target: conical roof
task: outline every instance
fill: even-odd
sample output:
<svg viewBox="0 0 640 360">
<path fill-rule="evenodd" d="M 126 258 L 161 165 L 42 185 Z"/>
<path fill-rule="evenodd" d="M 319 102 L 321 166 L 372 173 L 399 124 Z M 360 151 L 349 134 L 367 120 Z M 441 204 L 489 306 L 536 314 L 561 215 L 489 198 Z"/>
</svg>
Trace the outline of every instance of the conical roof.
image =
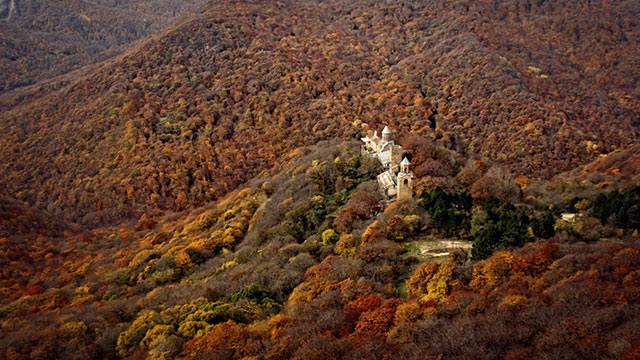
<svg viewBox="0 0 640 360">
<path fill-rule="evenodd" d="M 404 157 L 401 163 L 401 165 L 410 165 L 410 162 L 407 157 Z"/>
<path fill-rule="evenodd" d="M 390 134 L 392 133 L 390 129 L 389 130 L 388 126 L 385 126 L 382 132 L 382 134 Z"/>
</svg>

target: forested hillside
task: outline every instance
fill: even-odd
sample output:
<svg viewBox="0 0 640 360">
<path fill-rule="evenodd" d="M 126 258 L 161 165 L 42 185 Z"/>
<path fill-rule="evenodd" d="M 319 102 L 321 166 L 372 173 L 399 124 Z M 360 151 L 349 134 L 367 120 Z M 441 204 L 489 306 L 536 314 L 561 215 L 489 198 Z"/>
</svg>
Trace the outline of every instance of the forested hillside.
<svg viewBox="0 0 640 360">
<path fill-rule="evenodd" d="M 192 12 L 207 1 L 203 0 L 184 0 L 180 1 L 150 0 L 60 0 L 56 1 L 34 0 L 0 0 L 0 93 L 18 87 L 32 84 L 108 58 L 123 51 L 134 41 L 145 37 L 170 24 L 184 14 Z"/>
<path fill-rule="evenodd" d="M 636 142 L 638 135 L 639 4 L 635 1 L 425 1 L 330 1 L 220 1 L 207 4 L 201 12 L 118 59 L 69 77 L 5 94 L 0 100 L 1 121 L 0 146 L 0 187 L 5 193 L 65 219 L 91 225 L 112 223 L 150 211 L 183 209 L 204 204 L 229 192 L 255 175 L 281 161 L 282 156 L 296 147 L 332 137 L 349 138 L 362 131 L 361 123 L 377 128 L 385 122 L 402 134 L 412 133 L 437 139 L 439 143 L 468 156 L 480 156 L 500 164 L 515 175 L 544 179 Z M 439 166 L 425 166 L 425 175 L 441 175 Z"/>
<path fill-rule="evenodd" d="M 634 359 L 640 358 L 640 62 L 640 2 L 632 0 L 502 0 L 404 1 L 398 0 L 170 1 L 70 0 L 58 1 L 0 0 L 0 92 L 0 146 L 0 359 L 177 359 Z M 375 177 L 383 171 L 377 159 L 361 154 L 359 136 L 388 124 L 413 171 L 413 198 L 394 201 L 383 200 Z"/>
<path fill-rule="evenodd" d="M 38 228 L 29 233 L 0 232 L 0 333 L 0 357 L 13 359 L 84 358 L 235 359 L 250 357 L 265 359 L 343 359 L 365 358 L 447 359 L 636 358 L 640 351 L 640 245 L 637 234 L 640 227 L 640 187 L 580 200 L 584 217 L 574 224 L 558 220 L 560 211 L 567 211 L 574 204 L 525 203 L 522 196 L 506 191 L 471 191 L 463 182 L 491 177 L 492 170 L 471 171 L 471 164 L 445 177 L 452 188 L 446 191 L 439 187 L 419 197 L 382 206 L 374 179 L 380 164 L 359 154 L 357 143 L 323 142 L 289 153 L 281 164 L 216 202 L 175 214 L 142 218 L 135 224 L 85 231 L 51 224 L 44 214 L 36 214 L 17 202 L 2 210 L 3 219 L 15 213 L 15 224 L 41 218 Z M 455 249 L 447 257 L 425 258 L 415 248 L 445 237 L 472 240 L 471 254 Z"/>
</svg>

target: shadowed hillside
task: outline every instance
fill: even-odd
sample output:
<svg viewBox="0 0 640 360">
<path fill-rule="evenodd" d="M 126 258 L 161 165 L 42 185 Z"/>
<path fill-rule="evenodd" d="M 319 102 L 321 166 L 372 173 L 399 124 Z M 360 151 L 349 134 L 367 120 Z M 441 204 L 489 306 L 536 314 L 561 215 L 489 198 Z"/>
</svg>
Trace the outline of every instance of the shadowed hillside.
<svg viewBox="0 0 640 360">
<path fill-rule="evenodd" d="M 101 0 L 67 0 L 61 1 L 25 0 L 1 0 L 0 8 L 0 93 L 18 87 L 32 84 L 107 58 L 123 51 L 129 44 L 154 32 L 168 25 L 182 15 L 195 10 L 207 0 L 170 1 L 164 0 L 143 1 Z"/>
</svg>

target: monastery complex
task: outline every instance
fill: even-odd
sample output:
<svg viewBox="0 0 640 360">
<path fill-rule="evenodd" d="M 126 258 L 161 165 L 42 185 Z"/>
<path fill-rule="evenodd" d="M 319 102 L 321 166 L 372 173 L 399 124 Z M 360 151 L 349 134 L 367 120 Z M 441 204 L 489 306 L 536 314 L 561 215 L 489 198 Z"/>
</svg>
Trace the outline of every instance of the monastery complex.
<svg viewBox="0 0 640 360">
<path fill-rule="evenodd" d="M 383 166 L 384 171 L 377 176 L 377 180 L 381 191 L 385 198 L 391 200 L 409 198 L 413 197 L 413 174 L 410 169 L 410 161 L 405 157 L 403 157 L 403 148 L 395 143 L 393 139 L 391 131 L 386 125 L 382 131 L 382 136 L 379 137 L 377 131 L 370 131 L 365 137 L 361 138 L 363 143 L 362 148 L 362 154 L 372 157 L 377 158 Z"/>
</svg>

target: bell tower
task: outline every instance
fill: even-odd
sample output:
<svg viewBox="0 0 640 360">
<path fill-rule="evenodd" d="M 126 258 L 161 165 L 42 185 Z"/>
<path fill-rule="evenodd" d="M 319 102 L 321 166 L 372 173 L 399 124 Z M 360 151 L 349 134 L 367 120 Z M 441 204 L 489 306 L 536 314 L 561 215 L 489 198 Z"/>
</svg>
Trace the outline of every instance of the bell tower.
<svg viewBox="0 0 640 360">
<path fill-rule="evenodd" d="M 391 142 L 391 138 L 392 132 L 386 125 L 382 131 L 382 139 L 383 143 L 386 143 Z"/>
<path fill-rule="evenodd" d="M 410 170 L 410 161 L 405 157 L 400 164 L 400 171 L 397 176 L 397 193 L 398 199 L 403 199 L 412 198 L 413 194 L 413 174 Z"/>
</svg>

